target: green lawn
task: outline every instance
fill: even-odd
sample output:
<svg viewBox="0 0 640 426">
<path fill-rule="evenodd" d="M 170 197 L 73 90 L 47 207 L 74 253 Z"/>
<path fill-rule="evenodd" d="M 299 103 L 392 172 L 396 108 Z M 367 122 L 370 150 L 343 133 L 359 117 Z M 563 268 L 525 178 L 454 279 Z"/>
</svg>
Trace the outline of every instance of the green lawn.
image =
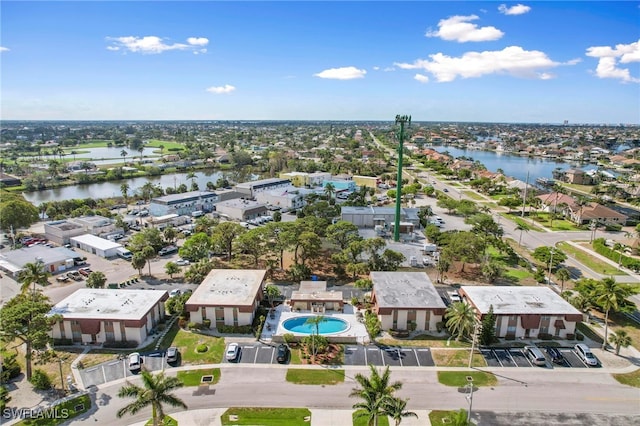
<svg viewBox="0 0 640 426">
<path fill-rule="evenodd" d="M 432 426 L 435 426 L 447 424 L 451 424 L 453 416 L 455 415 L 456 411 L 432 410 L 429 414 L 429 419 Z M 474 425 L 477 423 L 470 423 L 470 425 Z"/>
<path fill-rule="evenodd" d="M 523 225 L 532 231 L 541 232 L 543 231 L 542 228 L 535 226 L 535 224 L 532 224 L 530 220 L 526 220 L 521 217 L 519 213 L 501 213 L 499 214 L 507 219 L 512 221 L 518 225 Z M 523 234 L 526 234 L 526 231 L 523 231 Z M 518 233 L 519 234 L 519 230 Z"/>
<path fill-rule="evenodd" d="M 461 192 L 466 196 L 474 200 L 481 201 L 485 200 L 485 197 L 484 197 L 473 191 L 465 190 Z"/>
<path fill-rule="evenodd" d="M 177 420 L 176 420 L 168 415 L 165 415 L 162 421 L 161 425 L 164 426 L 177 426 L 178 424 Z M 147 426 L 152 426 L 153 424 L 153 419 L 151 419 L 144 425 Z"/>
<path fill-rule="evenodd" d="M 186 148 L 183 144 L 171 141 L 167 141 L 151 139 L 149 143 L 144 146 L 147 147 L 152 147 L 157 148 L 161 145 L 164 146 L 163 154 L 173 153 L 179 151 L 168 151 L 171 149 L 176 149 L 183 150 Z"/>
<path fill-rule="evenodd" d="M 618 374 L 613 374 L 613 376 L 619 383 L 633 387 L 640 388 L 640 369 L 630 373 Z"/>
<path fill-rule="evenodd" d="M 583 322 L 581 322 L 576 324 L 576 329 L 585 336 L 595 342 L 601 344 L 603 343 L 603 338 L 589 327 L 588 325 Z"/>
<path fill-rule="evenodd" d="M 558 243 L 557 247 L 567 254 L 573 257 L 578 261 L 596 272 L 605 275 L 628 275 L 616 267 L 604 262 L 588 253 L 588 252 L 564 242 L 560 243 Z"/>
<path fill-rule="evenodd" d="M 190 332 L 183 330 L 179 330 L 172 342 L 169 346 L 176 346 L 180 351 L 183 364 L 198 364 L 221 363 L 225 347 L 224 338 L 219 338 Z M 206 344 L 208 348 L 207 352 L 200 353 L 196 352 L 195 347 L 202 343 Z"/>
<path fill-rule="evenodd" d="M 354 416 L 357 414 L 356 413 L 355 410 L 352 415 L 352 420 L 353 426 L 369 426 L 367 419 L 368 419 L 367 416 L 358 417 Z M 389 426 L 389 418 L 386 416 L 382 416 L 378 417 L 378 426 Z"/>
<path fill-rule="evenodd" d="M 433 349 L 431 352 L 435 365 L 445 367 L 467 367 L 469 360 L 469 350 Z M 485 360 L 481 353 L 477 352 L 474 352 L 472 363 L 472 367 L 487 367 L 486 360 Z"/>
<path fill-rule="evenodd" d="M 58 405 L 54 408 L 50 407 L 45 410 L 42 417 L 30 419 L 25 419 L 15 424 L 19 425 L 24 425 L 53 426 L 68 422 L 71 419 L 91 409 L 91 400 L 89 395 L 81 395 Z M 51 413 L 48 419 L 47 417 L 47 413 Z"/>
<path fill-rule="evenodd" d="M 185 371 L 179 371 L 177 374 L 177 378 L 181 380 L 185 386 L 198 386 L 202 384 L 215 384 L 219 381 L 221 374 L 221 370 L 218 368 L 212 368 L 210 369 L 193 370 Z M 213 380 L 210 382 L 202 382 L 202 376 L 213 376 Z"/>
<path fill-rule="evenodd" d="M 518 283 L 528 278 L 533 278 L 533 274 L 527 270 L 523 268 L 506 268 L 504 274 L 505 277 L 511 278 Z"/>
<path fill-rule="evenodd" d="M 341 369 L 287 369 L 286 381 L 296 384 L 311 385 L 332 385 L 344 382 L 345 371 Z"/>
<path fill-rule="evenodd" d="M 583 229 L 574 224 L 574 223 L 564 219 L 553 219 L 553 227 L 551 224 L 548 213 L 540 213 L 540 211 L 534 219 L 534 220 L 544 226 L 554 231 L 578 231 Z"/>
<path fill-rule="evenodd" d="M 221 421 L 222 425 L 266 425 L 273 426 L 295 425 L 306 426 L 312 422 L 304 420 L 311 417 L 311 412 L 305 408 L 240 408 L 234 407 L 225 411 L 221 417 Z M 236 416 L 234 420 L 230 420 L 231 416 Z"/>
<path fill-rule="evenodd" d="M 467 385 L 467 376 L 473 377 L 473 382 L 474 386 L 493 386 L 497 385 L 497 380 L 496 376 L 490 373 L 475 371 L 464 372 L 454 371 L 438 371 L 438 379 L 440 383 L 447 386 L 460 387 Z"/>
</svg>

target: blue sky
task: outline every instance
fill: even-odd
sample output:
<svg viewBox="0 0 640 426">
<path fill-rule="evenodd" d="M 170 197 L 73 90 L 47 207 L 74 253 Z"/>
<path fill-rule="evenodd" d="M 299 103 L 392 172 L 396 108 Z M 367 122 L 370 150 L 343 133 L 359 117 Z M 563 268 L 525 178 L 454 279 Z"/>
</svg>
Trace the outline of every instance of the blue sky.
<svg viewBox="0 0 640 426">
<path fill-rule="evenodd" d="M 175 119 L 184 120 L 393 120 L 397 114 L 409 114 L 417 121 L 429 121 L 617 123 L 640 124 L 640 1 L 606 2 L 478 2 L 386 2 L 380 1 L 336 2 L 152 2 L 40 2 L 3 0 L 0 4 L 0 111 L 3 119 L 97 120 Z"/>
</svg>

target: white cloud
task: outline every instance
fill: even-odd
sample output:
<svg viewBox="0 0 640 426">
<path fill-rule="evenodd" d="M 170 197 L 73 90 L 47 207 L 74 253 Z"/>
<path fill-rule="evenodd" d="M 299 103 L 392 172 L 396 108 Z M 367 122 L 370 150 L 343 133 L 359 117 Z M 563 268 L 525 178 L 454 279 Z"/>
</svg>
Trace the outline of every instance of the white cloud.
<svg viewBox="0 0 640 426">
<path fill-rule="evenodd" d="M 518 4 L 514 6 L 508 8 L 505 4 L 501 4 L 498 8 L 498 10 L 502 13 L 506 15 L 519 15 L 527 13 L 531 10 L 531 7 L 526 5 Z"/>
<path fill-rule="evenodd" d="M 628 68 L 622 68 L 618 67 L 618 63 L 625 63 L 640 62 L 640 40 L 629 44 L 618 44 L 613 48 L 609 46 L 596 46 L 587 48 L 586 54 L 587 56 L 599 58 L 595 73 L 598 78 L 610 78 L 619 79 L 625 82 L 640 82 L 640 78 L 632 76 Z"/>
<path fill-rule="evenodd" d="M 376 71 L 380 70 L 380 67 L 378 66 L 373 66 L 373 70 Z"/>
<path fill-rule="evenodd" d="M 205 38 L 199 38 L 191 37 L 187 39 L 187 44 L 183 43 L 174 43 L 170 44 L 165 42 L 165 39 L 155 36 L 146 36 L 142 37 L 132 36 L 126 36 L 122 37 L 107 37 L 106 40 L 113 44 L 107 46 L 107 50 L 116 51 L 123 50 L 136 53 L 151 54 L 157 54 L 172 50 L 191 50 L 195 53 L 205 53 L 207 49 L 196 49 L 199 47 L 207 45 L 209 41 Z"/>
<path fill-rule="evenodd" d="M 2 46 L 0 46 L 0 52 L 2 52 L 9 51 L 10 49 L 6 47 Z"/>
<path fill-rule="evenodd" d="M 416 74 L 413 78 L 419 82 L 423 83 L 427 83 L 429 81 L 429 77 L 425 75 L 421 74 Z"/>
<path fill-rule="evenodd" d="M 555 75 L 551 73 L 543 72 L 542 72 L 538 74 L 539 79 L 544 80 L 549 80 L 555 78 Z"/>
<path fill-rule="evenodd" d="M 213 86 L 206 89 L 206 91 L 215 94 L 228 94 L 236 90 L 234 86 L 226 84 L 226 85 L 217 87 Z"/>
<path fill-rule="evenodd" d="M 548 74 L 539 74 L 543 70 L 561 65 L 560 63 L 552 61 L 543 51 L 527 51 L 518 46 L 510 46 L 499 51 L 467 52 L 459 57 L 453 57 L 438 53 L 429 56 L 431 60 L 419 59 L 411 63 L 396 63 L 395 65 L 402 69 L 419 69 L 432 73 L 438 82 L 447 82 L 454 81 L 457 77 L 466 78 L 473 78 L 491 74 L 506 74 L 518 77 L 543 79 L 548 78 Z"/>
<path fill-rule="evenodd" d="M 461 42 L 473 42 L 499 40 L 505 33 L 492 26 L 479 27 L 475 24 L 468 22 L 479 19 L 477 15 L 471 15 L 469 16 L 453 16 L 439 21 L 438 25 L 439 31 L 427 31 L 425 37 L 438 37 L 444 40 Z"/>
<path fill-rule="evenodd" d="M 362 78 L 366 75 L 366 70 L 356 68 L 356 67 L 351 66 L 349 67 L 333 68 L 322 71 L 313 75 L 313 76 L 326 79 L 348 80 Z"/>
</svg>

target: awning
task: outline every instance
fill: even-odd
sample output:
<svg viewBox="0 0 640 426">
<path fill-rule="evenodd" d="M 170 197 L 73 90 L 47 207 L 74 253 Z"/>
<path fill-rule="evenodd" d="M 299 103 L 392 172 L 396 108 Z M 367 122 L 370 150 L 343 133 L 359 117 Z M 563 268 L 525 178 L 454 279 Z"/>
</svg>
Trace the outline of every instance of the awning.
<svg viewBox="0 0 640 426">
<path fill-rule="evenodd" d="M 559 319 L 554 322 L 554 327 L 557 329 L 565 329 L 566 327 L 563 320 L 561 319 Z"/>
</svg>

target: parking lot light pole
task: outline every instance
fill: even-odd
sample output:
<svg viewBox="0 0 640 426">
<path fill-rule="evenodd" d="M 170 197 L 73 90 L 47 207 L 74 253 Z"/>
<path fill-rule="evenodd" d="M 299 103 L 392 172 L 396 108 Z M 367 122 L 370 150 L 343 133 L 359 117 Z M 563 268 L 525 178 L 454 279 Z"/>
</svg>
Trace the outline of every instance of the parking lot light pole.
<svg viewBox="0 0 640 426">
<path fill-rule="evenodd" d="M 473 378 L 472 376 L 468 376 L 466 377 L 468 382 L 467 386 L 469 387 L 469 395 L 465 397 L 469 400 L 468 419 L 467 417 L 468 424 L 472 424 L 471 417 L 472 419 L 472 412 L 473 394 L 474 390 L 473 385 Z"/>
<path fill-rule="evenodd" d="M 469 359 L 468 368 L 472 368 L 472 362 L 473 354 L 475 349 L 476 339 L 480 325 L 480 323 L 477 319 L 474 323 L 474 328 L 472 338 L 472 345 L 470 354 Z"/>
<path fill-rule="evenodd" d="M 550 285 L 551 285 L 551 273 L 553 262 L 553 257 L 555 253 L 555 249 L 553 248 L 551 248 L 550 253 L 550 257 L 548 273 L 548 280 L 547 284 Z"/>
</svg>

